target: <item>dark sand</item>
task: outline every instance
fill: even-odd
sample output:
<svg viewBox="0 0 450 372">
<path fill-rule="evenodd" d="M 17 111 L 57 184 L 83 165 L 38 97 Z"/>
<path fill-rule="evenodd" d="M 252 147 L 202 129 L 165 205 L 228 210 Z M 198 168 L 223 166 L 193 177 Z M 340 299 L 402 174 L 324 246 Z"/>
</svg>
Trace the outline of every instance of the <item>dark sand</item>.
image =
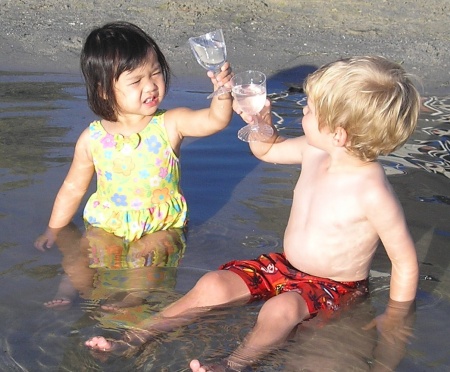
<svg viewBox="0 0 450 372">
<path fill-rule="evenodd" d="M 450 90 L 449 44 L 450 26 L 450 2 L 439 0 L 416 1 L 398 0 L 367 1 L 355 0 L 293 0 L 213 0 L 179 1 L 155 0 L 112 1 L 102 0 L 88 1 L 32 0 L 3 0 L 0 9 L 1 28 L 0 41 L 0 70 L 42 72 L 78 72 L 78 58 L 83 39 L 91 28 L 109 21 L 124 20 L 134 22 L 149 32 L 161 46 L 173 68 L 176 75 L 183 76 L 187 71 L 190 75 L 204 72 L 196 63 L 187 44 L 188 37 L 204 33 L 217 28 L 224 30 L 229 52 L 229 58 L 235 71 L 246 69 L 259 69 L 270 75 L 301 66 L 318 66 L 343 56 L 369 54 L 379 54 L 402 63 L 408 71 L 418 76 L 423 85 L 423 94 L 444 94 Z"/>
</svg>

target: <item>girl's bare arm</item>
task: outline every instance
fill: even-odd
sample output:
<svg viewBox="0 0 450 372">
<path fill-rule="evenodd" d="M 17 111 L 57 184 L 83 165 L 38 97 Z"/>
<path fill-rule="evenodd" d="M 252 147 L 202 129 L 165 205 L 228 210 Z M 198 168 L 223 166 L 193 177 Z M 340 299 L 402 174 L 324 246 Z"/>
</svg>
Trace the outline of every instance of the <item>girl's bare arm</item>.
<svg viewBox="0 0 450 372">
<path fill-rule="evenodd" d="M 87 190 L 94 174 L 94 167 L 89 148 L 89 134 L 87 129 L 81 135 L 77 142 L 72 163 L 68 173 L 63 183 L 56 196 L 48 226 L 47 231 L 36 240 L 35 244 L 36 248 L 43 250 L 44 246 L 50 248 L 56 238 L 56 233 L 70 222 L 80 206 L 81 201 Z"/>
<path fill-rule="evenodd" d="M 171 134 L 180 138 L 187 137 L 202 137 L 211 135 L 225 128 L 230 123 L 233 113 L 232 106 L 233 100 L 230 92 L 213 98 L 211 100 L 209 108 L 194 110 L 186 107 L 176 108 L 168 111 L 166 115 L 166 125 L 170 136 Z M 231 66 L 226 62 L 220 73 L 215 78 L 210 71 L 208 75 L 211 79 L 215 90 L 220 86 L 228 84 L 232 76 Z"/>
</svg>

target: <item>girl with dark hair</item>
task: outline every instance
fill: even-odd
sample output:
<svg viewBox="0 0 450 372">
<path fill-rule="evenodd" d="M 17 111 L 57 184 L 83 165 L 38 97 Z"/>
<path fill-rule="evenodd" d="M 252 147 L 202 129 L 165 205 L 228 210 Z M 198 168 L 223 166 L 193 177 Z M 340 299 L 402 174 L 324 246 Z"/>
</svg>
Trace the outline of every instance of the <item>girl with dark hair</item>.
<svg viewBox="0 0 450 372">
<path fill-rule="evenodd" d="M 145 252 L 139 255 L 142 259 L 130 263 L 127 256 L 129 249 L 146 251 L 145 236 L 154 232 L 171 229 L 185 228 L 187 223 L 187 204 L 180 187 L 180 147 L 184 138 L 209 136 L 222 130 L 229 124 L 233 112 L 231 94 L 227 93 L 213 98 L 208 108 L 196 110 L 184 107 L 162 110 L 160 106 L 168 90 L 170 78 L 170 68 L 162 52 L 154 40 L 137 26 L 126 22 L 114 22 L 92 30 L 85 41 L 81 55 L 81 68 L 86 84 L 88 105 L 100 119 L 92 122 L 81 134 L 77 142 L 71 167 L 57 195 L 47 230 L 35 241 L 35 247 L 42 251 L 52 246 L 62 228 L 70 223 L 78 208 L 94 175 L 97 179 L 97 188 L 87 202 L 83 215 L 88 235 L 93 230 L 99 229 L 121 239 L 123 247 L 115 256 L 120 262 L 113 262 L 116 267 L 133 267 L 146 265 Z M 207 72 L 215 89 L 228 84 L 232 74 L 230 64 L 226 63 L 217 75 Z M 97 261 L 98 267 L 103 263 Z"/>
</svg>

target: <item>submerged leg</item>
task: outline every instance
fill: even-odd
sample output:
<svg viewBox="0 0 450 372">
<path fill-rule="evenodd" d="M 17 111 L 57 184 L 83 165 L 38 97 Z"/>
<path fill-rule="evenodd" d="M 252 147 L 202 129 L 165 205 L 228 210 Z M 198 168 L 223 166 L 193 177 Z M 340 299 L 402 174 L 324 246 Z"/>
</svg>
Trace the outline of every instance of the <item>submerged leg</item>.
<svg viewBox="0 0 450 372">
<path fill-rule="evenodd" d="M 62 254 L 62 266 L 64 271 L 56 293 L 52 300 L 45 302 L 43 306 L 57 310 L 65 310 L 71 307 L 74 300 L 78 295 L 78 291 L 73 282 L 71 267 L 75 266 L 78 261 L 81 251 L 80 246 L 82 239 L 82 233 L 74 223 L 70 223 L 59 231 L 56 240 L 56 244 L 61 252 Z"/>
<path fill-rule="evenodd" d="M 101 305 L 101 309 L 107 312 L 123 312 L 130 308 L 141 305 L 145 302 L 145 298 L 149 295 L 149 292 L 141 290 L 142 291 L 128 292 L 122 292 L 115 294 L 107 300 L 105 304 Z"/>
<path fill-rule="evenodd" d="M 143 343 L 150 339 L 154 335 L 169 331 L 177 327 L 190 323 L 203 314 L 212 308 L 220 306 L 249 302 L 250 294 L 248 288 L 244 281 L 235 273 L 228 271 L 214 271 L 206 274 L 197 282 L 193 289 L 177 301 L 162 310 L 160 314 L 136 325 L 136 329 L 131 332 L 133 339 L 133 343 Z M 100 336 L 92 338 L 85 343 L 86 346 L 94 350 L 109 351 L 114 348 L 113 342 Z M 125 332 L 125 338 L 130 335 L 130 331 Z"/>
<path fill-rule="evenodd" d="M 222 364 L 210 367 L 204 366 L 197 360 L 193 360 L 190 365 L 192 370 L 196 372 L 215 371 L 239 371 L 254 363 L 263 355 L 269 352 L 286 341 L 294 328 L 305 319 L 309 318 L 309 311 L 306 303 L 302 297 L 296 292 L 286 292 L 270 299 L 264 304 L 258 316 L 256 324 L 252 331 L 248 334 L 244 341 L 227 359 L 225 370 Z"/>
<path fill-rule="evenodd" d="M 220 363 L 221 364 L 207 365 L 201 365 L 201 364 L 198 360 L 195 360 L 191 361 L 190 366 L 191 370 L 195 372 L 207 372 L 211 371 L 216 372 L 236 372 L 236 371 L 240 372 L 242 370 L 233 368 L 231 364 L 230 364 L 225 360 Z"/>
<path fill-rule="evenodd" d="M 45 307 L 50 308 L 57 310 L 65 310 L 71 307 L 73 300 L 77 297 L 78 293 L 71 282 L 68 276 L 64 274 L 59 284 L 57 292 L 52 300 L 45 302 L 44 305 Z"/>
<path fill-rule="evenodd" d="M 158 267 L 177 267 L 184 254 L 186 244 L 185 240 L 185 236 L 182 229 L 171 229 L 158 231 L 144 235 L 138 240 L 131 243 L 130 244 L 128 255 L 129 264 L 133 267 L 151 266 Z"/>
</svg>

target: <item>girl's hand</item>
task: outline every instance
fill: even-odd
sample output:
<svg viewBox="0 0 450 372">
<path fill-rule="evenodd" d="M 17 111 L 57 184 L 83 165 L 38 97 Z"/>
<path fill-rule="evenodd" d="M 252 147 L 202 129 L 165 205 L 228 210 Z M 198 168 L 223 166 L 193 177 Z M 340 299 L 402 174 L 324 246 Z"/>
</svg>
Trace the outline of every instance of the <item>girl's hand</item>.
<svg viewBox="0 0 450 372">
<path fill-rule="evenodd" d="M 234 75 L 232 71 L 231 64 L 230 66 L 229 62 L 225 62 L 218 73 L 214 75 L 214 72 L 210 71 L 207 72 L 207 76 L 211 79 L 212 82 L 215 87 L 226 86 L 226 87 L 231 89 L 231 85 L 229 82 L 233 76 Z"/>
<path fill-rule="evenodd" d="M 43 252 L 47 249 L 51 248 L 55 242 L 58 234 L 61 229 L 57 229 L 48 227 L 46 231 L 35 240 L 34 244 L 35 248 Z"/>
</svg>

